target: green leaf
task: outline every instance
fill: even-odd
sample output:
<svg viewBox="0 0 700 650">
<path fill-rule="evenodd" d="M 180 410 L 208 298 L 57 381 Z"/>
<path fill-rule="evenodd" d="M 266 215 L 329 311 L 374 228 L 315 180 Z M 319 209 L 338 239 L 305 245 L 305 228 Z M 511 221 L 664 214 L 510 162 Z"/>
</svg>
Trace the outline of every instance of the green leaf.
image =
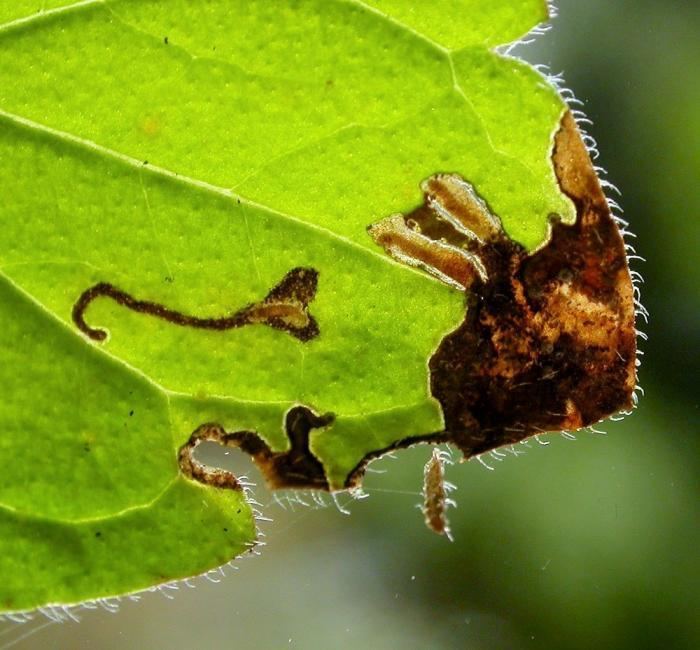
<svg viewBox="0 0 700 650">
<path fill-rule="evenodd" d="M 335 418 L 311 430 L 311 448 L 331 489 L 343 489 L 350 472 L 367 456 L 403 439 L 440 430 L 444 424 L 440 406 L 429 392 L 427 359 L 464 316 L 463 293 L 387 256 L 366 232 L 369 225 L 395 213 L 407 213 L 421 203 L 420 182 L 440 170 L 458 173 L 476 187 L 512 238 L 531 249 L 545 241 L 550 213 L 572 222 L 575 209 L 557 186 L 549 155 L 565 104 L 540 75 L 523 63 L 494 53 L 493 46 L 514 40 L 547 16 L 543 0 L 449 0 L 431 2 L 311 0 L 256 2 L 161 0 L 84 1 L 73 4 L 24 2 L 0 7 L 0 260 L 1 359 L 0 609 L 14 610 L 122 593 L 210 569 L 240 554 L 255 538 L 254 518 L 242 492 L 201 484 L 181 472 L 177 453 L 203 423 L 216 423 L 228 432 L 253 431 L 274 456 L 290 448 L 284 417 L 295 404 Z M 107 341 L 91 340 L 76 328 L 73 310 L 80 295 L 99 283 L 108 283 L 128 295 L 192 317 L 216 319 L 258 304 L 292 269 L 316 269 L 319 285 L 307 308 L 321 334 L 306 342 L 266 320 L 221 331 L 184 326 L 99 295 L 84 311 L 87 324 L 109 332 Z"/>
</svg>

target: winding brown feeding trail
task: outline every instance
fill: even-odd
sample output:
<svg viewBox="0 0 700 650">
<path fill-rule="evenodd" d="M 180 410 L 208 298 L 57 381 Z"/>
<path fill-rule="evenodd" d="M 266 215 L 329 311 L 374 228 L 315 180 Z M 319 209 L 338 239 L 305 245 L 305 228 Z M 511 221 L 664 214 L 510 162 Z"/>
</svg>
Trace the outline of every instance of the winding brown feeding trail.
<svg viewBox="0 0 700 650">
<path fill-rule="evenodd" d="M 309 304 L 315 297 L 318 281 L 318 273 L 315 269 L 298 267 L 290 270 L 278 284 L 274 286 L 263 300 L 221 317 L 199 317 L 178 312 L 156 302 L 138 299 L 109 283 L 98 283 L 82 293 L 74 305 L 72 315 L 75 325 L 90 338 L 96 341 L 104 341 L 108 335 L 105 330 L 90 326 L 85 320 L 85 312 L 93 301 L 102 297 L 110 298 L 127 309 L 164 320 L 175 325 L 199 329 L 224 331 L 254 324 L 263 324 L 287 333 L 303 342 L 309 341 L 319 335 L 318 323 L 308 311 Z"/>
<path fill-rule="evenodd" d="M 241 489 L 240 484 L 235 476 L 226 470 L 208 467 L 198 462 L 194 456 L 195 448 L 204 441 L 212 441 L 227 447 L 238 448 L 252 457 L 271 489 L 311 489 L 328 490 L 329 486 L 323 466 L 309 449 L 310 432 L 314 429 L 321 429 L 332 424 L 335 416 L 331 413 L 318 415 L 305 406 L 294 406 L 286 413 L 284 426 L 290 445 L 288 451 L 274 452 L 255 432 L 241 431 L 228 433 L 217 423 L 207 423 L 198 427 L 179 451 L 179 465 L 184 474 L 197 481 L 220 488 Z"/>
<path fill-rule="evenodd" d="M 553 214 L 550 241 L 532 254 L 510 239 L 471 185 L 456 174 L 438 174 L 424 181 L 425 203 L 408 215 L 394 215 L 368 227 L 370 235 L 396 260 L 421 268 L 447 283 L 465 291 L 467 307 L 464 322 L 441 342 L 429 362 L 431 393 L 440 402 L 445 420 L 445 431 L 397 442 L 392 449 L 419 441 L 454 442 L 467 457 L 543 432 L 579 429 L 631 406 L 635 383 L 636 335 L 634 323 L 633 287 L 622 240 L 572 115 L 567 111 L 555 139 L 552 162 L 561 190 L 576 204 L 577 222 L 566 226 Z M 369 456 L 347 480 L 354 482 Z"/>
</svg>

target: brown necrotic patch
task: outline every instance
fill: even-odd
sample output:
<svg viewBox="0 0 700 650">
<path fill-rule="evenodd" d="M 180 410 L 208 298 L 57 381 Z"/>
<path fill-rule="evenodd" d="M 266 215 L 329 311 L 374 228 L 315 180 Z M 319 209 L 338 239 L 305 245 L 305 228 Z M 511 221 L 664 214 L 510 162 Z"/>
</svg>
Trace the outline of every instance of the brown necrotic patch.
<svg viewBox="0 0 700 650">
<path fill-rule="evenodd" d="M 318 281 L 318 273 L 315 269 L 298 267 L 290 270 L 278 284 L 274 286 L 262 301 L 248 305 L 230 314 L 219 317 L 202 317 L 184 314 L 153 301 L 138 299 L 109 283 L 98 283 L 82 293 L 73 307 L 72 318 L 77 327 L 90 338 L 96 341 L 105 341 L 107 334 L 105 330 L 90 326 L 85 320 L 85 312 L 93 301 L 102 297 L 108 298 L 133 311 L 165 320 L 175 325 L 200 329 L 224 331 L 254 324 L 263 324 L 287 333 L 305 343 L 319 335 L 318 324 L 308 310 L 309 304 L 315 297 Z"/>
<path fill-rule="evenodd" d="M 309 450 L 309 438 L 311 430 L 329 426 L 334 420 L 334 414 L 318 415 L 305 406 L 295 406 L 287 412 L 285 419 L 285 428 L 289 441 L 289 449 L 283 452 L 274 452 L 256 433 L 249 431 L 227 432 L 217 423 L 207 423 L 197 428 L 179 452 L 179 462 L 182 472 L 189 477 L 211 486 L 239 489 L 238 481 L 231 473 L 224 470 L 208 468 L 194 459 L 193 452 L 200 443 L 206 440 L 216 442 L 224 446 L 238 448 L 251 457 L 265 478 L 270 489 L 329 489 L 324 469 L 320 462 Z"/>
<path fill-rule="evenodd" d="M 509 238 L 476 190 L 457 174 L 439 174 L 422 183 L 426 202 L 408 215 L 394 215 L 369 227 L 369 234 L 395 259 L 422 268 L 438 278 L 465 291 L 466 313 L 463 323 L 443 340 L 429 362 L 432 395 L 440 401 L 445 419 L 445 431 L 397 442 L 392 449 L 418 442 L 454 442 L 467 457 L 543 432 L 582 428 L 630 406 L 635 382 L 636 339 L 632 285 L 622 240 L 572 115 L 566 112 L 556 137 L 551 161 L 561 189 L 576 205 L 576 223 L 567 226 L 552 215 L 550 241 L 532 254 Z M 348 482 L 356 482 L 370 456 L 349 476 Z"/>
</svg>

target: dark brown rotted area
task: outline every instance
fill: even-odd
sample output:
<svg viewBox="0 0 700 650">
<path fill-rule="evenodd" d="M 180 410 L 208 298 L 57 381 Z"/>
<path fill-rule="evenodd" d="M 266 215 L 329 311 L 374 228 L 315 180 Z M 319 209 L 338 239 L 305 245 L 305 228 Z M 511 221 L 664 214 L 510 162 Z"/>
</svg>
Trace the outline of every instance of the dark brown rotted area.
<svg viewBox="0 0 700 650">
<path fill-rule="evenodd" d="M 541 432 L 581 428 L 631 406 L 635 377 L 636 342 L 632 288 L 623 241 L 612 216 L 573 118 L 567 112 L 557 135 L 552 158 L 559 185 L 575 204 L 578 216 L 574 225 L 564 225 L 553 218 L 551 237 L 547 245 L 530 255 L 504 235 L 482 247 L 479 254 L 488 272 L 488 282 L 477 280 L 471 286 L 465 320 L 459 328 L 444 339 L 430 361 L 431 392 L 442 404 L 447 432 L 467 457 Z"/>
</svg>

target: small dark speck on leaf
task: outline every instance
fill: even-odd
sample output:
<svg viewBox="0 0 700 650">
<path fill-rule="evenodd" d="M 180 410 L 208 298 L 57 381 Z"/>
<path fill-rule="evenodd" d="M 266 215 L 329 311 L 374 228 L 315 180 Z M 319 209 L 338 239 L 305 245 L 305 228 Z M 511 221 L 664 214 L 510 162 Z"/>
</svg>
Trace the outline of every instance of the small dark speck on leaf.
<svg viewBox="0 0 700 650">
<path fill-rule="evenodd" d="M 241 509 L 238 509 L 237 512 L 237 514 L 240 514 L 241 513 Z"/>
<path fill-rule="evenodd" d="M 101 531 L 97 531 L 96 533 L 95 531 L 95 537 L 100 538 L 102 534 Z"/>
<path fill-rule="evenodd" d="M 129 415 L 130 417 L 134 415 L 134 410 L 130 410 Z"/>
<path fill-rule="evenodd" d="M 169 44 L 169 40 L 168 36 L 165 36 L 164 39 L 164 44 L 167 45 Z"/>
<path fill-rule="evenodd" d="M 228 532 L 228 528 L 225 528 L 224 526 L 223 530 L 224 532 Z"/>
<path fill-rule="evenodd" d="M 84 451 L 86 452 L 90 452 L 90 446 L 89 444 L 85 444 L 84 447 Z"/>
</svg>

